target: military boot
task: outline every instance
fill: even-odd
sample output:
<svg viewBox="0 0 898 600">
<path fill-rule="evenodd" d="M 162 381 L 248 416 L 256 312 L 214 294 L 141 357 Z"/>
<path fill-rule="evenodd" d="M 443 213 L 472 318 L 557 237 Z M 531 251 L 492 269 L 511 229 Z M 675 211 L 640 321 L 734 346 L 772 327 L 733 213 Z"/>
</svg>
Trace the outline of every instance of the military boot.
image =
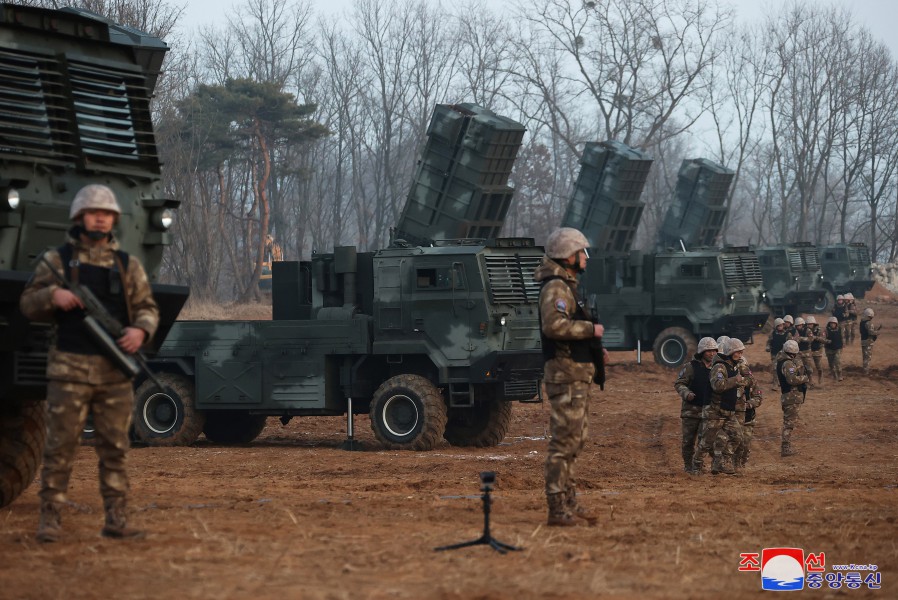
<svg viewBox="0 0 898 600">
<path fill-rule="evenodd" d="M 726 455 L 722 457 L 721 466 L 721 472 L 725 474 L 731 475 L 736 474 L 736 470 L 734 462 L 734 457 L 730 455 Z"/>
<path fill-rule="evenodd" d="M 552 494 L 547 494 L 548 515 L 547 526 L 574 527 L 577 523 L 573 516 L 567 509 L 565 495 L 564 493 L 554 493 Z"/>
<path fill-rule="evenodd" d="M 584 521 L 591 527 L 598 524 L 598 515 L 582 505 L 577 501 L 575 489 L 570 489 L 565 495 L 565 497 L 567 512 L 576 518 Z"/>
<path fill-rule="evenodd" d="M 104 498 L 105 520 L 105 525 L 101 532 L 104 537 L 120 539 L 128 538 L 133 539 L 141 538 L 145 535 L 143 531 L 132 529 L 127 527 L 126 508 L 126 501 L 124 497 Z"/>
<path fill-rule="evenodd" d="M 41 543 L 50 543 L 58 541 L 61 535 L 61 526 L 60 503 L 53 502 L 42 500 L 40 504 L 40 511 L 39 524 L 36 536 L 36 540 Z"/>
<path fill-rule="evenodd" d="M 781 448 L 781 457 L 790 457 L 798 453 L 792 447 L 790 442 L 783 442 Z"/>
</svg>

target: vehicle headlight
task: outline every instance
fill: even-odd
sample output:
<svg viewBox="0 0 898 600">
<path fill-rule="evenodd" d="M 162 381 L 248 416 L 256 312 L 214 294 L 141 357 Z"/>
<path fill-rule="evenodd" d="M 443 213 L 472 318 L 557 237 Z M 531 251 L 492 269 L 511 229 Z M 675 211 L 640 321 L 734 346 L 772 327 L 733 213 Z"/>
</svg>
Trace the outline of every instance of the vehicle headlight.
<svg viewBox="0 0 898 600">
<path fill-rule="evenodd" d="M 500 326 L 505 327 L 507 321 L 505 316 L 504 315 L 500 317 L 499 322 Z"/>
<path fill-rule="evenodd" d="M 18 208 L 20 201 L 20 197 L 18 191 L 14 189 L 9 189 L 8 191 L 6 203 L 9 210 L 15 210 Z"/>
<path fill-rule="evenodd" d="M 158 209 L 153 211 L 151 219 L 153 226 L 161 230 L 166 231 L 172 226 L 174 219 L 174 213 L 169 209 Z"/>
</svg>

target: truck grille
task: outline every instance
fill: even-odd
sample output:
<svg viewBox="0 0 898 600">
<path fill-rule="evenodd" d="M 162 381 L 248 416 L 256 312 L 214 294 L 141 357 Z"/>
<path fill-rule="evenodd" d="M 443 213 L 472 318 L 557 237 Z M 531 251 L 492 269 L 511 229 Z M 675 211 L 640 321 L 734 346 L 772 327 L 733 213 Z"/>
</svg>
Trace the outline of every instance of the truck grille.
<svg viewBox="0 0 898 600">
<path fill-rule="evenodd" d="M 820 269 L 817 247 L 806 247 L 798 249 L 789 249 L 787 253 L 791 269 L 793 273 L 804 271 L 816 272 Z"/>
<path fill-rule="evenodd" d="M 870 265 L 870 259 L 868 247 L 864 246 L 862 247 L 849 247 L 848 250 L 849 263 L 851 267 L 857 267 L 868 268 Z"/>
<path fill-rule="evenodd" d="M 537 303 L 539 296 L 539 284 L 533 279 L 534 273 L 540 262 L 540 256 L 524 256 L 516 255 L 485 255 L 485 261 L 489 284 L 491 299 L 492 304 L 524 304 Z"/>
<path fill-rule="evenodd" d="M 744 254 L 740 255 L 723 255 L 721 259 L 725 285 L 728 288 L 741 288 L 752 287 L 761 285 L 762 281 L 760 266 L 757 256 L 753 254 Z"/>
<path fill-rule="evenodd" d="M 511 400 L 525 400 L 533 397 L 537 395 L 539 381 L 535 379 L 530 380 L 518 381 L 506 381 L 504 384 L 504 394 L 506 399 Z"/>
<path fill-rule="evenodd" d="M 158 173 L 159 167 L 152 127 L 146 78 L 141 72 L 82 61 L 69 56 L 45 55 L 4 48 L 0 53 L 0 152 L 14 159 L 19 154 L 72 164 L 81 161 L 88 163 L 93 158 L 125 164 L 146 161 Z"/>
</svg>

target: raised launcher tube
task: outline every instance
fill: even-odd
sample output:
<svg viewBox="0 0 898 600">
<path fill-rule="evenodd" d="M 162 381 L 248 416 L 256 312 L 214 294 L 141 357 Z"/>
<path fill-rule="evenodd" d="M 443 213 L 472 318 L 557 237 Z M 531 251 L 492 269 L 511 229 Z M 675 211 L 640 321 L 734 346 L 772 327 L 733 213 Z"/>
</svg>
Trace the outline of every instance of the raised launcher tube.
<svg viewBox="0 0 898 600">
<path fill-rule="evenodd" d="M 428 138 L 399 221 L 391 236 L 391 245 L 406 243 L 419 246 L 434 245 L 442 240 L 472 239 L 489 240 L 497 238 L 502 227 L 512 199 L 513 189 L 507 185 L 525 130 L 523 125 L 477 105 L 465 103 L 454 105 L 437 105 L 427 132 Z"/>
<path fill-rule="evenodd" d="M 699 247 L 714 247 L 718 245 L 720 233 L 727 213 L 726 198 L 734 175 L 734 171 L 706 159 L 685 159 L 680 167 L 674 201 L 669 208 L 659 232 L 658 239 L 659 250 L 681 248 L 681 242 L 688 249 Z"/>
</svg>

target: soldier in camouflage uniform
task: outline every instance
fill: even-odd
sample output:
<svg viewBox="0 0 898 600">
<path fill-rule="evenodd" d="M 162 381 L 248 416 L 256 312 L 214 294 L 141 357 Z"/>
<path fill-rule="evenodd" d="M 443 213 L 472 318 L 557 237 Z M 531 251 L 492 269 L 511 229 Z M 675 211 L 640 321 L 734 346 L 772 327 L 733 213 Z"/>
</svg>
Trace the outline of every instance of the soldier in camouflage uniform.
<svg viewBox="0 0 898 600">
<path fill-rule="evenodd" d="M 789 339 L 793 339 L 796 337 L 795 324 L 793 317 L 788 314 L 783 317 L 785 331 Z"/>
<path fill-rule="evenodd" d="M 858 311 L 855 298 L 852 293 L 849 292 L 844 295 L 847 315 L 846 326 L 845 331 L 843 331 L 843 342 L 847 345 L 853 345 L 855 339 L 858 326 Z"/>
<path fill-rule="evenodd" d="M 843 381 L 841 362 L 841 355 L 843 347 L 842 328 L 836 316 L 829 318 L 826 328 L 824 332 L 825 337 L 824 341 L 826 358 L 829 366 L 829 370 L 835 381 Z"/>
<path fill-rule="evenodd" d="M 845 296 L 840 294 L 836 296 L 836 301 L 832 311 L 832 316 L 836 318 L 839 325 L 840 332 L 844 343 L 848 334 L 847 330 L 849 326 L 848 319 L 848 305 L 845 299 Z"/>
<path fill-rule="evenodd" d="M 872 308 L 866 308 L 863 312 L 860 324 L 860 334 L 863 364 L 863 371 L 865 375 L 869 375 L 870 365 L 872 358 L 872 348 L 877 338 L 880 327 L 872 325 L 872 320 L 875 314 Z"/>
<path fill-rule="evenodd" d="M 734 454 L 741 443 L 741 427 L 736 414 L 736 406 L 738 398 L 739 388 L 745 385 L 745 378 L 738 372 L 738 365 L 744 351 L 744 345 L 738 338 L 729 338 L 718 355 L 714 357 L 709 375 L 712 391 L 711 403 L 705 409 L 705 426 L 702 438 L 702 448 L 713 453 L 711 473 L 735 474 Z"/>
<path fill-rule="evenodd" d="M 674 386 L 682 401 L 681 409 L 682 442 L 681 449 L 685 472 L 692 474 L 701 474 L 703 467 L 703 455 L 698 446 L 700 441 L 703 424 L 703 409 L 710 403 L 711 391 L 709 374 L 712 361 L 718 350 L 718 346 L 713 338 L 705 337 L 699 341 L 697 351 L 692 360 L 686 363 L 680 371 Z"/>
<path fill-rule="evenodd" d="M 817 386 L 823 386 L 823 361 L 825 341 L 825 336 L 816 320 L 815 316 L 809 316 L 806 321 L 810 339 L 811 339 L 810 352 L 814 365 L 814 370 L 817 375 Z"/>
<path fill-rule="evenodd" d="M 739 390 L 736 407 L 737 420 L 741 426 L 741 440 L 734 453 L 734 465 L 738 471 L 746 466 L 750 454 L 751 442 L 753 438 L 753 431 L 756 420 L 756 410 L 761 404 L 763 399 L 760 385 L 755 379 L 744 355 L 737 364 L 738 373 L 744 377 L 744 386 L 736 389 Z"/>
<path fill-rule="evenodd" d="M 781 350 L 783 345 L 789 338 L 788 334 L 785 329 L 785 321 L 781 318 L 774 319 L 774 328 L 768 339 L 765 349 L 770 355 L 771 364 L 772 382 L 774 389 L 779 389 L 778 380 L 776 373 L 776 358 Z"/>
<path fill-rule="evenodd" d="M 781 403 L 783 411 L 783 419 L 781 457 L 787 457 L 796 454 L 791 444 L 792 431 L 797 423 L 800 406 L 804 403 L 807 389 L 808 377 L 804 372 L 804 367 L 798 355 L 799 351 L 797 341 L 789 340 L 784 345 L 783 350 L 778 357 L 777 370 L 781 387 Z"/>
<path fill-rule="evenodd" d="M 811 354 L 811 346 L 813 339 L 804 318 L 798 317 L 795 321 L 795 335 L 793 339 L 798 342 L 800 359 L 804 367 L 804 373 L 809 377 L 809 387 L 813 377 L 813 360 Z"/>
<path fill-rule="evenodd" d="M 127 527 L 125 511 L 129 486 L 126 470 L 126 453 L 129 446 L 128 434 L 132 413 L 133 393 L 131 381 L 103 353 L 89 335 L 83 322 L 84 308 L 79 298 L 58 283 L 48 267 L 41 261 L 20 298 L 20 310 L 30 320 L 55 322 L 55 343 L 50 350 L 47 369 L 48 433 L 44 451 L 40 496 L 40 521 L 36 538 L 42 543 L 59 540 L 61 529 L 60 507 L 65 501 L 75 453 L 89 411 L 93 414 L 99 463 L 100 488 L 104 503 L 105 519 L 102 535 L 114 538 L 138 537 L 143 533 Z M 69 216 L 75 223 L 64 246 L 46 253 L 45 257 L 56 270 L 91 290 L 113 316 L 126 325 L 123 335 L 116 342 L 123 352 L 133 354 L 150 338 L 157 328 L 159 315 L 145 271 L 137 259 L 120 251 L 111 230 L 122 212 L 111 189 L 101 185 L 89 185 L 77 192 Z"/>
<path fill-rule="evenodd" d="M 575 462 L 584 445 L 587 434 L 587 411 L 589 388 L 595 373 L 591 341 L 603 336 L 604 326 L 592 322 L 579 300 L 577 275 L 583 272 L 586 266 L 588 242 L 582 233 L 572 228 L 560 228 L 550 235 L 546 244 L 546 254 L 533 276 L 541 285 L 539 308 L 543 354 L 545 358 L 544 379 L 551 410 L 551 436 L 545 468 L 545 492 L 547 497 L 549 526 L 573 526 L 578 518 L 593 526 L 597 521 L 597 516 L 578 503 L 576 496 Z"/>
</svg>

